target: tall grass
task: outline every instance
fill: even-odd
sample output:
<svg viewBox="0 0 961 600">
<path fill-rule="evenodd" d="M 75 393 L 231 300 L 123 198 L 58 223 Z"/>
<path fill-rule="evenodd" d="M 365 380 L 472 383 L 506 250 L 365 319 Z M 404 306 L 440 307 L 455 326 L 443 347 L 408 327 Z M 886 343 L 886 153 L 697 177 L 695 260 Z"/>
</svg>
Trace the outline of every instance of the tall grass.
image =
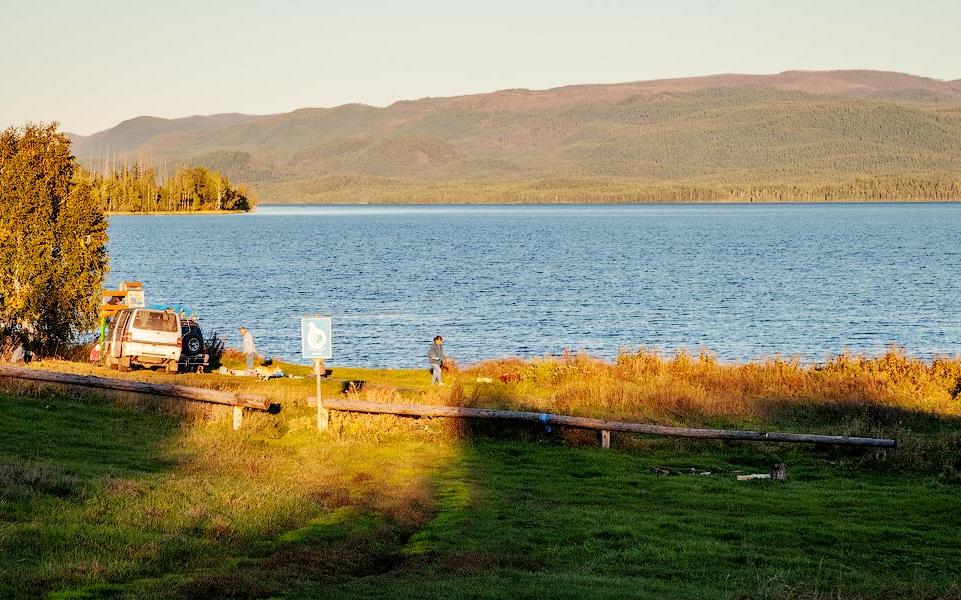
<svg viewBox="0 0 961 600">
<path fill-rule="evenodd" d="M 386 402 L 410 402 L 526 410 L 669 425 L 755 429 L 896 438 L 899 446 L 884 465 L 938 474 L 949 480 L 961 480 L 961 357 L 922 360 L 893 347 L 879 357 L 844 353 L 817 365 L 778 356 L 747 363 L 723 363 L 707 350 L 695 355 L 682 351 L 672 355 L 646 349 L 622 353 L 612 362 L 581 354 L 523 360 L 516 358 L 485 361 L 449 375 L 450 386 L 429 386 L 427 371 L 381 371 L 335 368 L 335 377 L 372 383 L 350 393 L 357 398 Z M 314 386 L 308 366 L 278 363 L 284 371 L 302 378 L 260 382 L 251 378 L 192 374 L 173 376 L 138 371 L 122 374 L 77 363 L 52 361 L 41 368 L 171 382 L 267 395 L 286 410 L 304 406 Z M 461 427 L 439 421 L 336 414 L 333 428 L 346 434 L 381 440 L 415 429 L 439 436 L 459 435 Z M 340 381 L 326 381 L 324 395 L 343 393 Z M 228 349 L 223 359 L 230 367 L 241 363 Z"/>
<path fill-rule="evenodd" d="M 489 361 L 463 369 L 444 388 L 427 386 L 427 370 L 382 372 L 343 369 L 342 377 L 379 382 L 347 394 L 384 402 L 427 402 L 497 406 L 660 422 L 748 425 L 841 433 L 897 435 L 900 445 L 879 467 L 907 474 L 846 468 L 873 461 L 870 451 L 665 440 L 637 440 L 642 452 L 579 451 L 511 441 L 460 444 L 458 425 L 444 420 L 334 414 L 329 435 L 318 435 L 305 397 L 314 391 L 310 378 L 269 381 L 209 374 L 119 373 L 81 363 L 47 361 L 42 368 L 264 393 L 284 406 L 279 414 L 249 413 L 240 431 L 231 431 L 228 421 L 186 420 L 105 400 L 85 389 L 0 384 L 0 598 L 60 594 L 78 597 L 373 597 L 504 597 L 526 582 L 534 596 L 590 596 L 605 580 L 629 598 L 645 580 L 678 594 L 678 572 L 700 589 L 699 597 L 955 597 L 958 590 L 956 484 L 961 481 L 960 359 L 918 360 L 895 348 L 880 357 L 842 355 L 817 366 L 779 358 L 745 364 L 724 364 L 708 353 L 668 356 L 641 349 L 608 362 L 583 355 Z M 791 481 L 775 486 L 738 483 L 729 471 L 764 468 L 781 461 L 791 464 Z M 668 477 L 651 473 L 659 465 L 710 465 L 726 476 Z M 307 376 L 310 367 L 284 364 L 285 371 Z M 335 382 L 325 382 L 325 397 L 340 390 Z M 821 577 L 833 591 L 820 594 Z"/>
<path fill-rule="evenodd" d="M 802 363 L 799 359 L 776 357 L 749 363 L 724 363 L 705 350 L 695 356 L 683 351 L 671 356 L 643 348 L 633 352 L 622 352 L 613 362 L 579 354 L 524 360 L 514 358 L 486 361 L 465 369 L 449 391 L 429 390 L 421 395 L 426 402 L 546 412 L 670 425 L 743 428 L 896 438 L 899 447 L 880 465 L 887 468 L 936 474 L 946 481 L 961 481 L 961 358 L 918 359 L 895 347 L 876 357 L 843 353 L 819 365 Z"/>
<path fill-rule="evenodd" d="M 723 363 L 706 350 L 695 356 L 683 351 L 671 356 L 642 348 L 635 352 L 623 352 L 611 362 L 581 354 L 528 360 L 504 359 L 481 362 L 463 372 L 468 379 L 488 378 L 494 381 L 466 398 L 470 401 L 493 399 L 510 404 L 525 404 L 534 409 L 600 417 L 651 420 L 682 423 L 708 422 L 720 418 L 740 420 L 774 421 L 791 414 L 801 415 L 813 411 L 836 414 L 864 411 L 907 411 L 947 417 L 961 417 L 961 358 L 937 358 L 927 361 L 909 356 L 902 349 L 892 348 L 879 357 L 843 353 L 819 365 L 801 363 L 800 359 L 776 357 L 748 363 Z"/>
</svg>

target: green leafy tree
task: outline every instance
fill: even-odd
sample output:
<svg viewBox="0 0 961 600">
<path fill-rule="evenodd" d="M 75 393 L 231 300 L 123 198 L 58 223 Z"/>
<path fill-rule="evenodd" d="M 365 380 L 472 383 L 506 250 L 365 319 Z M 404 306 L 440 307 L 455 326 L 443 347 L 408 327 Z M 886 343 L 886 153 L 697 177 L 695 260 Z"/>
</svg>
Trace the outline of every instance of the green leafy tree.
<svg viewBox="0 0 961 600">
<path fill-rule="evenodd" d="M 0 135 L 0 335 L 25 342 L 40 354 L 49 354 L 95 324 L 100 293 L 107 268 L 107 224 L 101 205 L 94 199 L 89 178 L 80 171 L 70 151 L 70 142 L 54 125 L 28 125 L 19 129 L 9 128 Z"/>
</svg>

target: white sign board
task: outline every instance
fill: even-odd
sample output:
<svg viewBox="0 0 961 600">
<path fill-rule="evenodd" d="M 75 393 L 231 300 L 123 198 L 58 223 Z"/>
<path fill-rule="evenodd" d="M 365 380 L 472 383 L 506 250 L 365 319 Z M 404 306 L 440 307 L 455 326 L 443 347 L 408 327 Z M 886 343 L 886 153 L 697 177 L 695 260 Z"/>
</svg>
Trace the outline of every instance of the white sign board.
<svg viewBox="0 0 961 600">
<path fill-rule="evenodd" d="M 126 302 L 127 306 L 134 308 L 141 308 L 145 307 L 145 295 L 143 289 L 139 290 L 131 290 L 127 291 Z"/>
<path fill-rule="evenodd" d="M 332 359 L 332 345 L 331 318 L 324 316 L 302 317 L 302 350 L 304 359 Z"/>
</svg>

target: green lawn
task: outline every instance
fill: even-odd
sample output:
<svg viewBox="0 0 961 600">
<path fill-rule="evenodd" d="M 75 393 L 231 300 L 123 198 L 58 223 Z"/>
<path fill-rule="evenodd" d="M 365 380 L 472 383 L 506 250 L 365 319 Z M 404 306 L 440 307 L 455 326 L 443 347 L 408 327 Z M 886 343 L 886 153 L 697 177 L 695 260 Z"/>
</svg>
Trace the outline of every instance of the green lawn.
<svg viewBox="0 0 961 600">
<path fill-rule="evenodd" d="M 853 453 L 784 446 L 658 440 L 634 444 L 631 450 L 571 447 L 550 436 L 533 435 L 525 442 L 479 437 L 467 441 L 413 428 L 374 440 L 367 436 L 340 439 L 315 434 L 311 410 L 297 406 L 276 415 L 248 415 L 242 432 L 231 432 L 227 421 L 192 423 L 134 407 L 118 407 L 79 395 L 0 395 L 0 597 L 219 597 L 622 598 L 928 598 L 961 597 L 961 487 L 935 475 L 899 473 Z M 765 471 L 781 460 L 789 465 L 789 482 L 736 482 L 734 473 Z M 657 475 L 656 467 L 708 469 L 712 474 Z"/>
<path fill-rule="evenodd" d="M 651 466 L 669 464 L 706 464 L 734 469 L 748 465 L 719 462 L 715 455 L 660 453 L 648 457 L 615 452 L 478 441 L 465 448 L 455 465 L 437 478 L 439 514 L 406 544 L 402 551 L 411 566 L 398 572 L 347 581 L 335 589 L 342 597 L 377 596 L 388 590 L 391 597 L 596 597 L 603 598 L 672 597 L 722 598 L 731 597 L 937 597 L 961 592 L 961 513 L 958 490 L 934 485 L 922 480 L 842 471 L 805 464 L 788 483 L 738 482 L 732 476 L 655 475 Z"/>
</svg>

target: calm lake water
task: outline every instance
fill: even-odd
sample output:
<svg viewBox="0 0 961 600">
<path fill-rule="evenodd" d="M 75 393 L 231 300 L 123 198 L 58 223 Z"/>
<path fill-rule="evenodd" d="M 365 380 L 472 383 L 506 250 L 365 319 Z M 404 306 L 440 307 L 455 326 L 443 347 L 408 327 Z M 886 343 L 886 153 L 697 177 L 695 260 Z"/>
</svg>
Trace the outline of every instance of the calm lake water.
<svg viewBox="0 0 961 600">
<path fill-rule="evenodd" d="M 892 342 L 919 356 L 961 353 L 961 205 L 908 204 L 832 205 L 683 205 L 523 207 L 262 207 L 250 215 L 110 217 L 110 283 L 132 278 L 144 281 L 148 302 L 183 302 L 197 313 L 205 330 L 227 333 L 229 344 L 240 346 L 237 325 L 249 326 L 262 353 L 299 361 L 301 315 L 333 314 L 335 363 L 357 366 L 424 366 L 428 342 L 436 333 L 445 336 L 447 351 L 462 362 L 509 355 L 529 356 L 560 353 L 565 347 L 611 358 L 622 348 L 657 347 L 672 352 L 681 346 L 696 351 L 703 345 L 727 360 L 758 358 L 779 353 L 817 362 L 844 349 L 880 354 Z"/>
</svg>

